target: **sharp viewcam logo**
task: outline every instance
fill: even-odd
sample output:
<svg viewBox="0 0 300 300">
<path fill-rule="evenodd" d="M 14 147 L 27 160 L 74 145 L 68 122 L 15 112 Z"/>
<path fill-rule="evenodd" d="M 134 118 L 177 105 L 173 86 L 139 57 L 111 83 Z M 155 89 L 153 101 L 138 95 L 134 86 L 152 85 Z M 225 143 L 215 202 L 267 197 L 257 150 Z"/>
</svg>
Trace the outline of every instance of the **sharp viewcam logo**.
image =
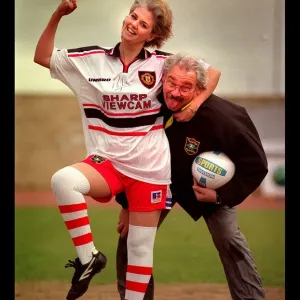
<svg viewBox="0 0 300 300">
<path fill-rule="evenodd" d="M 195 161 L 197 164 L 205 169 L 221 176 L 225 176 L 227 172 L 226 170 L 214 163 L 213 163 L 210 161 L 201 157 L 197 157 Z"/>
</svg>

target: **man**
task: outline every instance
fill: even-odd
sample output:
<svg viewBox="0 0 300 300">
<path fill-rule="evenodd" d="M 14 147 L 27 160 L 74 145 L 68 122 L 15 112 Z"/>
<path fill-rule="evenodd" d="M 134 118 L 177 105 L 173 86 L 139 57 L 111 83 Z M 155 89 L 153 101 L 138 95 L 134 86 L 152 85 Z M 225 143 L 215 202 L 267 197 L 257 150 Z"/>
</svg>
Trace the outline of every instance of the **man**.
<svg viewBox="0 0 300 300">
<path fill-rule="evenodd" d="M 220 98 L 212 94 L 200 107 L 191 121 L 184 123 L 173 120 L 172 113 L 185 109 L 195 96 L 203 92 L 207 80 L 205 71 L 199 62 L 191 57 L 180 54 L 175 54 L 167 58 L 164 65 L 163 94 L 166 107 L 171 111 L 166 117 L 166 133 L 169 140 L 171 151 L 171 161 L 173 205 L 176 202 L 196 221 L 203 216 L 219 254 L 227 279 L 232 299 L 237 300 L 264 300 L 265 296 L 261 280 L 244 236 L 240 231 L 237 223 L 235 206 L 241 203 L 253 192 L 257 189 L 268 172 L 266 156 L 261 143 L 259 135 L 245 108 Z M 221 151 L 228 155 L 234 163 L 236 168 L 234 176 L 231 181 L 216 190 L 200 187 L 192 176 L 191 169 L 192 162 L 197 155 L 206 151 Z M 119 240 L 117 254 L 117 266 L 118 288 L 122 300 L 124 298 L 126 266 L 127 257 L 126 242 L 127 222 L 128 223 L 127 203 L 125 194 L 117 195 L 117 200 L 123 207 L 119 219 L 118 230 L 121 234 Z M 154 299 L 154 286 L 152 277 L 144 299 L 149 300 Z M 165 210 L 162 214 L 160 220 L 159 226 L 169 211 Z"/>
</svg>

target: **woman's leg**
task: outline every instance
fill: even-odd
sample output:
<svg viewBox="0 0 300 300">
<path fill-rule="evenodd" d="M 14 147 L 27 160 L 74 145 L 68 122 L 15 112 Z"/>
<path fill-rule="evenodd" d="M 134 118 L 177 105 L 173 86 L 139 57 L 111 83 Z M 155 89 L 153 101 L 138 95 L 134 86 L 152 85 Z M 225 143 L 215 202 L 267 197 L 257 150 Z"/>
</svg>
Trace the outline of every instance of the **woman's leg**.
<svg viewBox="0 0 300 300">
<path fill-rule="evenodd" d="M 119 237 L 117 249 L 116 259 L 117 275 L 117 285 L 118 291 L 120 295 L 121 300 L 125 299 L 126 280 L 127 262 L 127 236 L 123 237 L 123 238 Z M 154 298 L 154 280 L 153 273 L 150 278 L 146 292 L 144 298 L 144 300 L 153 300 Z M 160 216 L 157 228 L 159 228 L 161 224 L 164 220 L 167 215 L 170 211 L 171 210 L 166 209 L 162 210 Z M 127 197 L 124 194 L 123 197 Z"/>
<path fill-rule="evenodd" d="M 153 261 L 153 251 L 158 221 L 160 216 L 161 210 L 157 210 L 149 212 L 130 212 L 129 227 L 127 242 L 128 260 L 126 278 L 126 285 L 125 300 L 143 300 L 152 273 Z"/>
<path fill-rule="evenodd" d="M 126 276 L 126 283 L 125 300 L 143 300 L 152 273 L 153 261 L 153 251 L 158 222 L 161 214 L 162 210 L 171 208 L 171 200 L 167 198 L 167 185 L 156 185 L 127 178 L 123 181 L 126 187 L 126 193 L 128 201 L 128 208 L 130 212 L 129 223 L 129 228 L 127 240 L 128 260 Z"/>
<path fill-rule="evenodd" d="M 103 197 L 110 195 L 110 188 L 100 173 L 91 166 L 85 163 L 80 163 L 63 168 L 56 172 L 52 177 L 51 182 L 51 186 L 57 202 L 60 212 L 71 237 L 80 261 L 83 265 L 92 260 L 92 254 L 95 249 L 93 241 L 87 209 L 87 205 L 84 196 L 87 195 L 91 196 L 96 195 Z"/>
<path fill-rule="evenodd" d="M 74 261 L 70 261 L 65 267 L 75 267 L 75 272 L 72 279 L 72 285 L 67 296 L 67 300 L 73 300 L 79 298 L 87 291 L 90 280 L 106 266 L 106 257 L 100 251 L 96 250 L 93 240 L 87 209 L 87 205 L 84 196 L 85 195 L 93 197 L 109 197 L 111 194 L 111 190 L 106 180 L 99 172 L 99 166 L 95 168 L 87 163 L 82 162 L 71 166 L 66 167 L 56 172 L 52 177 L 51 182 L 51 186 L 57 202 L 60 212 L 74 244 L 78 257 Z M 104 164 L 110 164 L 106 160 Z"/>
</svg>

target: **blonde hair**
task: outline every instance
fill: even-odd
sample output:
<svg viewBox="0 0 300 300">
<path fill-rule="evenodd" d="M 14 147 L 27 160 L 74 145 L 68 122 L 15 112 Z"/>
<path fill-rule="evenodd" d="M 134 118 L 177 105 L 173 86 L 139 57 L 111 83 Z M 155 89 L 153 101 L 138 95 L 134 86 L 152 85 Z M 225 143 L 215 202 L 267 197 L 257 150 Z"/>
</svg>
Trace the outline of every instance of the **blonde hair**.
<svg viewBox="0 0 300 300">
<path fill-rule="evenodd" d="M 152 32 L 153 34 L 157 35 L 153 40 L 145 42 L 144 47 L 150 47 L 160 49 L 163 45 L 173 34 L 172 29 L 173 17 L 172 12 L 165 0 L 135 0 L 130 9 L 131 14 L 136 8 L 141 7 L 147 8 L 153 15 L 155 20 L 154 25 Z"/>
</svg>

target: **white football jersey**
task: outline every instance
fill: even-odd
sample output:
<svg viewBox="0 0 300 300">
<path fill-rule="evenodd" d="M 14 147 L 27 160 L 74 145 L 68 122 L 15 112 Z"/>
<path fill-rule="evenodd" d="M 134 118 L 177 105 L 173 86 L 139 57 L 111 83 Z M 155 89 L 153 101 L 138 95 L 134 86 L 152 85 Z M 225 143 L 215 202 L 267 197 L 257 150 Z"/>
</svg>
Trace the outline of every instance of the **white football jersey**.
<svg viewBox="0 0 300 300">
<path fill-rule="evenodd" d="M 92 46 L 73 49 L 60 49 L 54 48 L 51 58 L 50 67 L 51 76 L 61 81 L 71 89 L 78 99 L 81 112 L 82 122 L 87 155 L 96 154 L 106 158 L 111 161 L 115 168 L 122 173 L 132 178 L 145 182 L 156 184 L 171 184 L 169 144 L 163 126 L 163 118 L 160 114 L 161 105 L 157 98 L 162 86 L 161 80 L 164 60 L 168 54 L 160 51 L 155 51 L 151 53 L 145 49 L 141 51 L 136 59 L 128 65 L 125 65 L 120 56 L 118 43 L 114 48 L 105 48 L 97 46 Z"/>
</svg>

